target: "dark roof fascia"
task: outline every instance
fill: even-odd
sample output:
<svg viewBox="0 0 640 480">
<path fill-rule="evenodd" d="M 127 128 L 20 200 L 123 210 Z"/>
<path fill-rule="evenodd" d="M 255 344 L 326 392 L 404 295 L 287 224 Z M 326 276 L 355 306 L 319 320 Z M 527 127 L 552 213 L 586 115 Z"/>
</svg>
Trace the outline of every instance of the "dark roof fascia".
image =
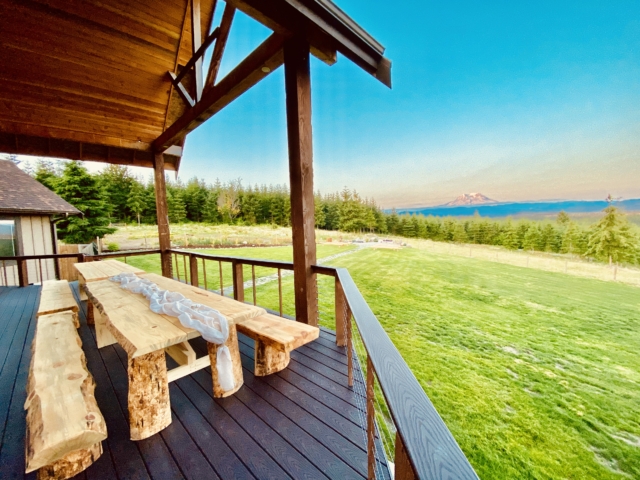
<svg viewBox="0 0 640 480">
<path fill-rule="evenodd" d="M 36 210 L 20 210 L 0 209 L 0 215 L 15 216 L 60 216 L 58 215 L 72 216 L 74 215 L 79 216 L 84 215 L 79 211 L 64 211 L 56 210 L 58 211 Z"/>
<path fill-rule="evenodd" d="M 318 11 L 321 6 L 326 12 L 332 16 L 345 27 L 349 29 L 353 34 L 358 36 L 363 41 L 369 44 L 369 46 L 377 51 L 379 55 L 383 55 L 385 48 L 377 41 L 338 6 L 330 0 L 298 0 L 298 2 L 309 6 L 312 8 L 316 7 Z M 289 3 L 295 3 L 288 0 Z"/>
<path fill-rule="evenodd" d="M 335 42 L 337 50 L 391 89 L 391 62 L 383 56 L 385 48 L 378 42 L 343 11 L 330 0 L 281 0 L 297 11 L 308 22 L 303 22 L 301 18 L 295 23 L 299 26 L 309 22 L 325 33 Z"/>
<path fill-rule="evenodd" d="M 313 46 L 317 41 L 323 46 L 329 45 L 386 85 L 391 88 L 391 62 L 383 56 L 384 47 L 330 0 L 229 0 L 230 3 L 270 28 L 276 25 L 292 34 L 303 37 Z"/>
</svg>

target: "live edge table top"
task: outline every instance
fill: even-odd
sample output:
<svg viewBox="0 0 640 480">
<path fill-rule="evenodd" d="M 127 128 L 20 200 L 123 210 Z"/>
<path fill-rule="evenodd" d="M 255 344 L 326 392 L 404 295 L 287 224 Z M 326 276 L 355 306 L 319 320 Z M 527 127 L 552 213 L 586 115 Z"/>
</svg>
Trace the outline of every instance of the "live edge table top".
<svg viewBox="0 0 640 480">
<path fill-rule="evenodd" d="M 146 271 L 116 260 L 104 260 L 73 264 L 86 283 L 103 280 L 122 273 L 127 273 L 142 274 Z"/>
<path fill-rule="evenodd" d="M 162 314 L 157 314 L 150 310 L 148 301 L 143 295 L 133 293 L 120 287 L 118 283 L 107 280 L 88 282 L 86 287 L 90 300 L 105 318 L 107 327 L 127 353 L 133 358 L 177 344 L 200 336 L 199 332 L 182 325 L 178 318 Z M 192 301 L 212 307 L 219 311 L 232 322 L 243 320 L 261 315 L 266 312 L 262 308 L 244 304 L 229 298 L 220 296 L 155 274 L 144 274 L 139 277 L 147 278 L 157 284 L 160 288 L 181 293 Z"/>
</svg>

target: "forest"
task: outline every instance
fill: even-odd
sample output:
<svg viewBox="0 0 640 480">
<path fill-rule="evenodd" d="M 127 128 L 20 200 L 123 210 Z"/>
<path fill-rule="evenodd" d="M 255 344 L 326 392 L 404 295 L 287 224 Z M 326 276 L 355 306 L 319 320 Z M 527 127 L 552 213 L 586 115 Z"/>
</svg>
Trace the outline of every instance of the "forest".
<svg viewBox="0 0 640 480">
<path fill-rule="evenodd" d="M 318 229 L 400 236 L 438 241 L 502 246 L 506 248 L 579 255 L 597 260 L 636 265 L 640 260 L 640 238 L 637 227 L 631 224 L 622 212 L 611 203 L 596 222 L 587 226 L 575 222 L 564 212 L 560 212 L 555 221 L 519 219 L 493 219 L 476 215 L 472 217 L 428 217 L 383 211 L 373 199 L 364 198 L 346 187 L 340 192 L 315 195 L 315 224 Z M 154 183 L 137 178 L 126 166 L 110 165 L 97 174 L 90 174 L 80 162 L 59 162 L 39 160 L 29 172 L 37 180 L 60 195 L 84 213 L 84 217 L 63 219 L 58 225 L 60 238 L 72 243 L 84 243 L 115 231 L 113 224 L 130 223 L 156 224 Z M 170 223 L 199 222 L 217 224 L 290 226 L 290 203 L 288 186 L 282 185 L 243 185 L 241 179 L 210 184 L 195 177 L 184 183 L 179 179 L 173 180 L 167 175 L 167 197 Z"/>
</svg>

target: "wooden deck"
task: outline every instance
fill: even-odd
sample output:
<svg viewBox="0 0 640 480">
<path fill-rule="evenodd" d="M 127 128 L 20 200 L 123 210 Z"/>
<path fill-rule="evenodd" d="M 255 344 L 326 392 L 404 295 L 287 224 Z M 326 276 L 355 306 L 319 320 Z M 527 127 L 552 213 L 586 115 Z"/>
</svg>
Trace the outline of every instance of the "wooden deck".
<svg viewBox="0 0 640 480">
<path fill-rule="evenodd" d="M 80 333 L 89 368 L 96 381 L 96 398 L 107 423 L 108 439 L 103 443 L 104 455 L 77 478 L 98 479 L 245 479 L 326 478 L 341 479 L 366 477 L 367 463 L 362 372 L 355 368 L 356 389 L 347 388 L 345 351 L 336 346 L 333 332 L 323 329 L 319 339 L 293 352 L 289 367 L 282 372 L 265 377 L 253 377 L 253 340 L 239 335 L 245 385 L 234 395 L 224 399 L 212 399 L 210 368 L 202 370 L 170 384 L 173 423 L 160 433 L 140 442 L 130 442 L 128 425 L 126 353 L 117 345 L 96 349 L 94 327 L 87 327 L 85 319 L 86 305 L 83 301 L 80 311 Z M 40 286 L 0 287 L 0 479 L 35 478 L 35 473 L 24 475 L 25 389 L 31 354 L 30 348 L 35 326 Z M 378 444 L 378 478 L 390 478 L 388 466 Z M 190 341 L 200 356 L 206 352 L 206 345 L 201 338 Z M 73 283 L 74 293 L 78 299 L 77 283 Z"/>
</svg>

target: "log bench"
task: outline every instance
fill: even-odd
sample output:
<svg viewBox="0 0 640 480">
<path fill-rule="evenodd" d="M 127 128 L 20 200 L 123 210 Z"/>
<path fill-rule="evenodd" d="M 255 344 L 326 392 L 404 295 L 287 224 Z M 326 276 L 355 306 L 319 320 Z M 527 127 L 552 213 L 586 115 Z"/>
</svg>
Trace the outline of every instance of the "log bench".
<svg viewBox="0 0 640 480">
<path fill-rule="evenodd" d="M 71 311 L 76 328 L 79 328 L 78 311 L 78 306 L 72 291 L 67 280 L 45 280 L 42 284 L 39 307 L 36 316 L 38 317 L 64 311 Z"/>
<path fill-rule="evenodd" d="M 27 398 L 24 407 L 27 411 L 26 420 L 26 473 L 38 470 L 38 480 L 63 480 L 78 474 L 92 464 L 102 453 L 102 442 L 107 436 L 105 421 L 99 409 L 94 396 L 95 383 L 86 366 L 86 360 L 74 322 L 74 311 L 67 311 L 38 316 L 36 331 L 32 346 L 32 357 L 27 385 Z"/>
<path fill-rule="evenodd" d="M 278 372 L 287 367 L 290 361 L 290 351 L 319 338 L 319 328 L 266 313 L 252 318 L 240 320 L 236 322 L 237 331 L 255 340 L 255 355 L 254 376 L 263 376 Z"/>
</svg>

